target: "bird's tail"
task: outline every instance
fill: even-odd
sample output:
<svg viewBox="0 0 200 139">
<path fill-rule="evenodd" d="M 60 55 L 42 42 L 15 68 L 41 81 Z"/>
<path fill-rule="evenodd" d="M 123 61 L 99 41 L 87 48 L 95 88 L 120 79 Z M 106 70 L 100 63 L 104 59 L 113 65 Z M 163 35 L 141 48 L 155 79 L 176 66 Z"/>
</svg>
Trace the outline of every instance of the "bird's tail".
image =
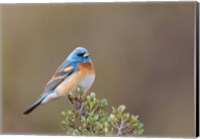
<svg viewBox="0 0 200 139">
<path fill-rule="evenodd" d="M 30 113 L 31 112 L 41 104 L 48 102 L 48 101 L 56 98 L 58 96 L 54 95 L 51 95 L 56 93 L 53 91 L 55 90 L 50 90 L 50 91 L 45 93 L 32 105 L 22 114 L 25 115 L 26 115 Z M 46 100 L 43 100 L 47 98 L 49 100 L 45 102 L 44 101 Z"/>
<path fill-rule="evenodd" d="M 24 115 L 26 115 L 30 113 L 31 112 L 41 104 L 44 98 L 45 97 L 41 97 L 41 98 L 28 108 L 23 114 Z"/>
</svg>

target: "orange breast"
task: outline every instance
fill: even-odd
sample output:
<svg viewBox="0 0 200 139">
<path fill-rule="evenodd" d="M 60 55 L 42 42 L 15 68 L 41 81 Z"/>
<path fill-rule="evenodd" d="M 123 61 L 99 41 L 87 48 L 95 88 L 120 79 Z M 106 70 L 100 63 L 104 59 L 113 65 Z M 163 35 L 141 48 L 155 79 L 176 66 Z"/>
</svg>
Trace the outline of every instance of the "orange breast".
<svg viewBox="0 0 200 139">
<path fill-rule="evenodd" d="M 86 63 L 81 63 L 77 66 L 79 66 L 79 69 L 80 71 L 85 73 L 86 74 L 94 74 L 95 72 L 94 66 L 93 63 L 88 62 Z"/>
<path fill-rule="evenodd" d="M 57 88 L 58 94 L 59 96 L 63 96 L 67 95 L 70 91 L 72 91 L 77 87 L 80 82 L 81 81 L 88 75 L 92 74 L 96 74 L 95 73 L 94 67 L 92 63 L 81 63 L 77 66 L 79 66 L 79 71 L 75 73 L 73 73 L 73 75 L 69 77 L 60 84 Z"/>
</svg>

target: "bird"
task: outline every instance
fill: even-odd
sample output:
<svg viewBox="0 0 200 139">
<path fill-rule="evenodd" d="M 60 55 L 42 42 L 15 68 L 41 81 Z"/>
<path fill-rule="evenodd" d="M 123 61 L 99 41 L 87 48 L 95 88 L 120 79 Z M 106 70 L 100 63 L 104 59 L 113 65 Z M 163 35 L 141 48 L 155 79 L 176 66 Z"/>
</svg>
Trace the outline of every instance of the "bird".
<svg viewBox="0 0 200 139">
<path fill-rule="evenodd" d="M 82 90 L 84 94 L 85 93 L 89 90 L 93 83 L 95 79 L 95 70 L 94 65 L 90 57 L 90 55 L 87 49 L 83 47 L 78 47 L 73 50 L 65 60 L 57 69 L 52 77 L 47 83 L 45 87 L 43 92 L 37 101 L 31 105 L 28 109 L 23 112 L 23 115 L 26 115 L 30 113 L 36 108 L 42 104 L 45 104 L 58 98 L 64 97 L 68 95 L 70 94 L 68 93 L 74 92 L 79 86 Z"/>
</svg>

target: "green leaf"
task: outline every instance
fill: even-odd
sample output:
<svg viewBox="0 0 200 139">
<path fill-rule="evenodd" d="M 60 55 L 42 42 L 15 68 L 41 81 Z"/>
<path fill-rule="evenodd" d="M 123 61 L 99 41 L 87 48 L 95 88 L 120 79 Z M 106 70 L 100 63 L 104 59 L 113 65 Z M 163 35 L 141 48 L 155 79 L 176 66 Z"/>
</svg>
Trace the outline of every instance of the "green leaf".
<svg viewBox="0 0 200 139">
<path fill-rule="evenodd" d="M 66 116 L 66 114 L 63 110 L 61 113 L 62 116 Z"/>
<path fill-rule="evenodd" d="M 124 105 L 120 105 L 117 109 L 118 112 L 121 113 L 126 109 L 126 106 Z"/>
</svg>

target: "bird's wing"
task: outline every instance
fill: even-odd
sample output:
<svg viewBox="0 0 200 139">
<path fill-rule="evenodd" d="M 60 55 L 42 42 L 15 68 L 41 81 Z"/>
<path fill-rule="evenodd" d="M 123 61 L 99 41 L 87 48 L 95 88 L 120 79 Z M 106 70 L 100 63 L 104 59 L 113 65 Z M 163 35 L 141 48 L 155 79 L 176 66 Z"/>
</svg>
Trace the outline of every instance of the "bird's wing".
<svg viewBox="0 0 200 139">
<path fill-rule="evenodd" d="M 57 69 L 55 73 L 46 85 L 45 88 L 45 92 L 46 92 L 55 88 L 62 82 L 65 78 L 73 73 L 74 68 L 69 62 L 65 61 L 64 60 L 63 65 L 62 63 L 58 69 Z"/>
</svg>

